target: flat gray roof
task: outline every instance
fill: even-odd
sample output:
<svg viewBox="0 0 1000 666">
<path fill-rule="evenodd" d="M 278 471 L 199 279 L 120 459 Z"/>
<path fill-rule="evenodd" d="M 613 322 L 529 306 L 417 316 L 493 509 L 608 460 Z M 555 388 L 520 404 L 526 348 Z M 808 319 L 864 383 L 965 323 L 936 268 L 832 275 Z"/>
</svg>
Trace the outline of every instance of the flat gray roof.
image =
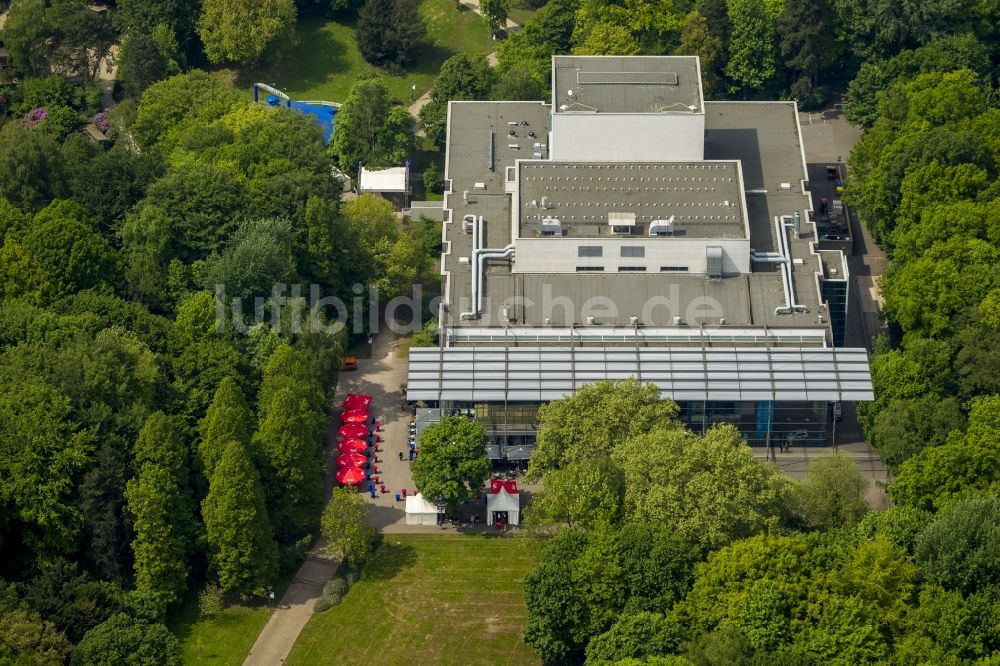
<svg viewBox="0 0 1000 666">
<path fill-rule="evenodd" d="M 407 399 L 413 401 L 510 401 L 543 402 L 574 394 L 582 386 L 604 380 L 623 380 L 631 377 L 658 386 L 662 397 L 678 400 L 787 401 L 871 401 L 873 394 L 867 351 L 862 348 L 687 348 L 661 348 L 474 347 L 468 348 L 411 348 L 408 365 Z"/>
<path fill-rule="evenodd" d="M 746 238 L 746 227 L 742 212 L 739 164 L 734 161 L 636 163 L 610 162 L 586 163 L 534 160 L 520 162 L 519 175 L 520 206 L 519 217 L 521 237 L 539 236 L 538 224 L 541 217 L 559 218 L 565 234 L 572 237 L 615 236 L 608 221 L 608 213 L 634 213 L 637 230 L 635 234 L 646 236 L 651 221 L 674 217 L 674 235 L 696 238 Z"/>
<path fill-rule="evenodd" d="M 448 138 L 446 150 L 446 178 L 451 180 L 451 189 L 454 195 L 447 199 L 445 207 L 462 206 L 462 192 L 472 190 L 477 183 L 484 183 L 487 193 L 504 194 L 505 168 L 514 165 L 516 159 L 530 157 L 533 141 L 547 142 L 550 124 L 550 107 L 542 102 L 485 102 L 463 101 L 449 103 L 448 126 Z M 542 139 L 530 137 L 531 132 Z"/>
<path fill-rule="evenodd" d="M 557 112 L 644 113 L 703 113 L 701 84 L 696 56 L 553 56 L 553 98 Z"/>
<path fill-rule="evenodd" d="M 716 280 L 708 280 L 702 275 L 651 272 L 617 273 L 567 273 L 559 274 L 513 273 L 497 265 L 487 273 L 483 315 L 481 319 L 469 324 L 503 326 L 502 307 L 513 302 L 511 314 L 520 325 L 532 325 L 567 326 L 586 323 L 588 314 L 593 314 L 601 326 L 628 325 L 631 316 L 639 316 L 644 326 L 670 326 L 677 315 L 687 324 L 702 305 L 714 307 L 717 303 L 722 315 L 706 316 L 706 323 L 717 324 L 722 317 L 732 324 L 745 324 L 751 322 L 748 275 L 737 275 Z M 458 291 L 457 302 L 469 299 L 467 292 Z"/>
<path fill-rule="evenodd" d="M 811 252 L 816 228 L 808 223 L 801 239 L 788 234 L 793 260 L 793 283 L 797 302 L 806 306 L 808 311 L 775 315 L 775 307 L 784 303 L 784 285 L 775 264 L 753 264 L 751 274 L 709 281 L 702 275 L 662 273 L 512 274 L 507 263 L 487 263 L 484 285 L 484 311 L 481 319 L 461 321 L 457 314 L 471 307 L 471 267 L 458 261 L 471 255 L 471 235 L 462 231 L 462 219 L 465 214 L 484 215 L 487 247 L 504 247 L 512 242 L 510 196 L 505 194 L 506 169 L 525 157 L 528 131 L 544 137 L 549 131 L 549 106 L 535 102 L 452 102 L 449 107 L 449 134 L 446 178 L 451 179 L 451 192 L 445 195 L 445 208 L 450 210 L 450 221 L 443 224 L 447 253 L 441 257 L 447 275 L 444 296 L 451 313 L 444 324 L 449 327 L 505 326 L 499 315 L 504 304 L 512 299 L 530 299 L 537 304 L 518 313 L 518 326 L 563 325 L 583 322 L 582 306 L 590 296 L 604 297 L 617 305 L 618 317 L 603 324 L 627 326 L 631 315 L 642 315 L 642 307 L 651 299 L 672 299 L 669 307 L 653 306 L 644 326 L 670 326 L 675 313 L 687 319 L 688 308 L 710 296 L 722 305 L 727 325 L 789 327 L 818 325 L 820 298 L 818 280 L 823 269 L 819 257 Z M 798 211 L 807 220 L 809 196 L 801 190 L 805 171 L 793 102 L 706 102 L 706 160 L 739 160 L 745 189 L 751 247 L 760 252 L 778 251 L 773 218 Z M 572 312 L 564 315 L 565 308 L 555 307 L 546 312 L 542 301 L 557 302 L 561 296 L 573 302 Z M 523 145 L 518 149 L 509 148 L 509 130 L 516 131 L 511 141 Z M 489 158 L 490 131 L 494 140 L 492 170 Z M 476 183 L 484 183 L 486 190 L 474 189 Z M 552 251 L 560 252 L 557 239 Z"/>
</svg>

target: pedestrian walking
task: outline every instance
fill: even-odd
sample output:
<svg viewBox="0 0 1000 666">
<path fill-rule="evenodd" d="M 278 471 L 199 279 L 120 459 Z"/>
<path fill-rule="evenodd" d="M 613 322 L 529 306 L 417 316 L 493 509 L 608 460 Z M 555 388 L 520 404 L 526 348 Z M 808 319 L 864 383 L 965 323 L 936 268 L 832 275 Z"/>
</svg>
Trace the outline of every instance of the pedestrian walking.
<svg viewBox="0 0 1000 666">
<path fill-rule="evenodd" d="M 399 460 L 402 461 L 403 459 L 403 454 L 400 450 L 399 455 Z"/>
</svg>

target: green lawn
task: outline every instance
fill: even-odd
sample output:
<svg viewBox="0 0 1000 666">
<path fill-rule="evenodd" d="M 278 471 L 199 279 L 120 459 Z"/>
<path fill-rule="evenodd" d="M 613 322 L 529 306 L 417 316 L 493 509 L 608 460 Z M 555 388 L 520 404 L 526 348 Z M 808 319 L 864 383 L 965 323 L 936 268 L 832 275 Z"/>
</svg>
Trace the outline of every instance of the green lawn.
<svg viewBox="0 0 1000 666">
<path fill-rule="evenodd" d="M 281 64 L 241 72 L 234 83 L 247 89 L 255 80 L 272 84 L 297 99 L 343 102 L 354 82 L 363 74 L 378 71 L 364 61 L 356 45 L 354 22 L 338 22 L 315 16 L 303 16 L 298 23 L 299 44 Z M 406 102 L 411 98 L 411 84 L 416 84 L 415 98 L 429 90 L 444 60 L 458 52 L 482 57 L 495 50 L 482 17 L 468 10 L 459 10 L 455 0 L 422 0 L 420 10 L 428 31 L 428 43 L 415 64 L 405 72 L 393 75 L 381 72 L 392 94 Z"/>
<path fill-rule="evenodd" d="M 212 619 L 199 618 L 197 601 L 195 597 L 191 603 L 187 604 L 169 625 L 181 643 L 184 664 L 212 664 L 237 666 L 244 661 L 259 633 L 267 621 L 269 614 L 267 606 L 231 606 Z"/>
<path fill-rule="evenodd" d="M 285 663 L 293 665 L 348 664 L 484 664 L 539 664 L 537 656 L 520 640 L 527 613 L 521 595 L 521 578 L 536 562 L 537 550 L 535 543 L 524 539 L 458 535 L 390 535 L 365 569 L 363 579 L 352 588 L 339 606 L 311 618 Z"/>
<path fill-rule="evenodd" d="M 270 612 L 266 601 L 230 605 L 214 618 L 203 618 L 199 616 L 197 593 L 191 590 L 186 597 L 182 606 L 167 619 L 167 625 L 180 641 L 185 665 L 195 664 L 238 666 L 243 663 L 258 635 L 268 620 Z M 276 598 L 280 599 L 291 581 L 293 574 L 288 574 L 281 579 L 275 587 Z"/>
</svg>

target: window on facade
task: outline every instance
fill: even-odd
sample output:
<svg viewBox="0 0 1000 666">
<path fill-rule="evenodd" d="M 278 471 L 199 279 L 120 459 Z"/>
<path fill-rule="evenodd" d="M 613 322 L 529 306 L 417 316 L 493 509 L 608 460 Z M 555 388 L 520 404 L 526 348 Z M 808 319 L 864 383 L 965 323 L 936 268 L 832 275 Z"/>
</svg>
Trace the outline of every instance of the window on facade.
<svg viewBox="0 0 1000 666">
<path fill-rule="evenodd" d="M 578 246 L 578 257 L 601 257 L 603 248 L 600 246 Z"/>
<path fill-rule="evenodd" d="M 618 269 L 619 272 L 645 272 L 647 267 L 643 266 L 620 266 Z"/>
<path fill-rule="evenodd" d="M 631 257 L 636 258 L 645 256 L 645 246 L 621 246 L 621 257 Z"/>
<path fill-rule="evenodd" d="M 577 266 L 576 269 L 577 272 L 603 272 L 605 267 L 600 266 Z"/>
<path fill-rule="evenodd" d="M 661 272 L 688 272 L 688 267 L 684 266 L 661 266 L 660 269 Z"/>
</svg>

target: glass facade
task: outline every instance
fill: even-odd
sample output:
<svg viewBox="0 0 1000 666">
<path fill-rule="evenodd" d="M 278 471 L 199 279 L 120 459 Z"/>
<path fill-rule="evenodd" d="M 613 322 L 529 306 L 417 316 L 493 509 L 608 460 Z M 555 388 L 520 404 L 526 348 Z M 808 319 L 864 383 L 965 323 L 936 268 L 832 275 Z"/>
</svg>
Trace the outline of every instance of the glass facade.
<svg viewBox="0 0 1000 666">
<path fill-rule="evenodd" d="M 848 290 L 847 281 L 843 280 L 822 280 L 822 297 L 827 306 L 829 312 L 833 344 L 836 347 L 843 347 L 845 343 Z"/>
<path fill-rule="evenodd" d="M 681 420 L 695 432 L 701 432 L 718 423 L 733 423 L 752 446 L 778 445 L 783 442 L 799 446 L 826 446 L 830 440 L 829 413 L 828 403 L 820 401 L 786 402 L 756 401 L 730 402 L 720 401 L 678 402 L 681 409 Z"/>
<path fill-rule="evenodd" d="M 734 424 L 751 446 L 778 446 L 784 442 L 794 446 L 823 447 L 831 442 L 831 420 L 829 403 L 821 401 L 782 402 L 760 401 L 679 401 L 681 421 L 695 432 L 703 432 L 715 424 L 728 423 Z M 537 433 L 539 403 L 450 403 L 444 413 L 469 415 L 485 425 L 490 445 L 497 446 L 504 452 L 512 447 L 533 447 Z"/>
</svg>

